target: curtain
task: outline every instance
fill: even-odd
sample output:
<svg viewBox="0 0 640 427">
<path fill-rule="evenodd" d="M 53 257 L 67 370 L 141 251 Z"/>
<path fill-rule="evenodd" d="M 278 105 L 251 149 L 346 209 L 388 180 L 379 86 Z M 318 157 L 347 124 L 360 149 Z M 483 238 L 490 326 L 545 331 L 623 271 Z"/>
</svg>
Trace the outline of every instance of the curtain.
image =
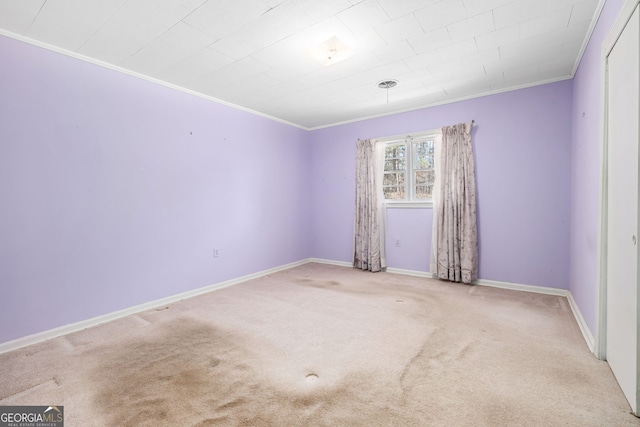
<svg viewBox="0 0 640 427">
<path fill-rule="evenodd" d="M 433 199 L 433 222 L 431 258 L 431 272 L 436 278 L 458 282 L 470 283 L 478 278 L 478 249 L 476 211 L 475 169 L 471 139 L 471 123 L 463 123 L 458 125 L 443 127 L 441 134 L 435 145 L 435 179 Z"/>
<path fill-rule="evenodd" d="M 383 144 L 376 144 L 374 140 L 358 140 L 356 144 L 356 200 L 354 226 L 353 266 L 368 271 L 377 272 L 386 267 L 384 244 L 385 239 L 384 232 L 384 199 L 380 177 L 384 159 Z"/>
</svg>

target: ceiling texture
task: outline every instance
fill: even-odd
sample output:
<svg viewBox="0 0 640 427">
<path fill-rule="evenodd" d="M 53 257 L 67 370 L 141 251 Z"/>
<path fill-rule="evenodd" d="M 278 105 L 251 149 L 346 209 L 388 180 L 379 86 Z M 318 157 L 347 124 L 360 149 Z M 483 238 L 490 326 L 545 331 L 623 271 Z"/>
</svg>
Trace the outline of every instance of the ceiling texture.
<svg viewBox="0 0 640 427">
<path fill-rule="evenodd" d="M 605 0 L 0 0 L 0 33 L 15 38 L 188 91 L 308 129 L 411 110 L 503 91 L 572 78 Z M 378 88 L 379 82 L 397 80 L 394 88 Z"/>
</svg>

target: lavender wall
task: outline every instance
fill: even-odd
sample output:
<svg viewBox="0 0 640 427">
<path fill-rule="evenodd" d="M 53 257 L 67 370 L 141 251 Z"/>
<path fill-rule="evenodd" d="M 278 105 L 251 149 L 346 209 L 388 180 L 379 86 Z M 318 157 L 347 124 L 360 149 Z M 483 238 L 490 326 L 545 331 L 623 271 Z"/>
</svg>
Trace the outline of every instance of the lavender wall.
<svg viewBox="0 0 640 427">
<path fill-rule="evenodd" d="M 305 131 L 46 50 L 0 36 L 0 244 L 0 338 L 2 342 L 309 257 L 310 150 Z M 213 247 L 219 248 L 220 258 L 212 258 Z"/>
<path fill-rule="evenodd" d="M 351 261 L 354 193 L 355 140 L 428 130 L 473 119 L 477 122 L 472 133 L 476 156 L 480 258 L 480 278 L 508 282 L 567 289 L 569 280 L 569 228 L 570 194 L 572 81 L 563 81 L 556 83 L 430 108 L 313 131 L 311 136 L 313 208 L 312 213 L 313 252 L 316 257 L 342 261 Z M 389 209 L 388 214 L 388 232 L 387 253 L 390 267 L 427 271 L 430 246 L 431 211 L 411 209 Z M 394 244 L 394 238 L 402 240 L 399 249 Z"/>
<path fill-rule="evenodd" d="M 598 241 L 600 144 L 602 133 L 601 123 L 602 117 L 601 83 L 602 73 L 601 52 L 602 44 L 622 7 L 624 0 L 608 0 L 605 5 L 583 56 L 575 77 L 572 119 L 573 130 L 572 147 L 571 218 L 571 235 L 570 290 L 591 332 L 595 334 L 596 319 L 597 277 L 597 247 Z"/>
</svg>

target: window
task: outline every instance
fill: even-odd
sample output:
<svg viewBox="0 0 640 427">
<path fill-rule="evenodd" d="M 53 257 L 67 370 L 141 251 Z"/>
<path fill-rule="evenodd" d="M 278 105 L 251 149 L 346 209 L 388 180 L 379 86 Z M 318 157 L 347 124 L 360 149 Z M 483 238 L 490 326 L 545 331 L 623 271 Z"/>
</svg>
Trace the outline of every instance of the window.
<svg viewBox="0 0 640 427">
<path fill-rule="evenodd" d="M 386 138 L 378 140 L 385 143 L 384 157 L 383 190 L 385 201 L 388 207 L 431 207 L 433 186 L 435 178 L 434 159 L 435 140 L 440 130 L 397 137 Z"/>
</svg>

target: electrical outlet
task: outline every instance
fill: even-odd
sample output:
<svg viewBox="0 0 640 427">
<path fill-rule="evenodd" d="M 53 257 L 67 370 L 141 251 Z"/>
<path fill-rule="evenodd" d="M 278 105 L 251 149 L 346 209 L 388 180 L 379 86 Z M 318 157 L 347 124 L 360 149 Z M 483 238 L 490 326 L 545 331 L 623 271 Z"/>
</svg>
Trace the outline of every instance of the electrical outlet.
<svg viewBox="0 0 640 427">
<path fill-rule="evenodd" d="M 395 239 L 395 247 L 400 247 L 401 245 L 400 239 Z"/>
<path fill-rule="evenodd" d="M 215 258 L 219 257 L 219 250 L 216 248 L 214 248 L 213 251 L 213 257 Z"/>
</svg>

